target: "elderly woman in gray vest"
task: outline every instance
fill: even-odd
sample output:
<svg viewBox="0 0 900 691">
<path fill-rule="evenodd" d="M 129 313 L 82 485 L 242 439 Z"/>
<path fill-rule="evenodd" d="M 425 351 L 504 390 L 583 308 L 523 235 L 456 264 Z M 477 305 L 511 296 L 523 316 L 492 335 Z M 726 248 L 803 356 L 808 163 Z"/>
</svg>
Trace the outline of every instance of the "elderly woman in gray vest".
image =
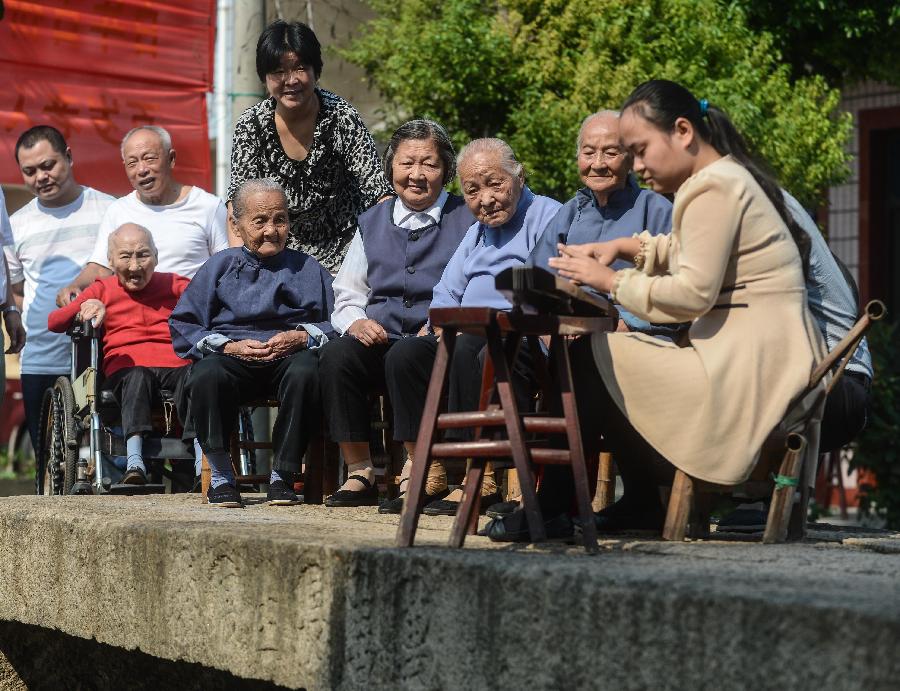
<svg viewBox="0 0 900 691">
<path fill-rule="evenodd" d="M 348 469 L 348 479 L 340 489 L 326 500 L 327 507 L 377 506 L 378 496 L 369 448 L 371 392 L 391 387 L 384 377 L 396 343 L 419 332 L 425 323 L 433 289 L 474 218 L 461 198 L 443 189 L 456 173 L 455 151 L 444 127 L 427 120 L 413 120 L 396 129 L 385 152 L 384 167 L 397 196 L 393 201 L 372 207 L 359 216 L 356 233 L 334 282 L 335 306 L 331 323 L 343 336 L 328 343 L 320 355 L 320 373 L 326 420 L 333 440 L 338 442 Z M 405 466 L 400 487 L 402 492 L 410 469 Z M 446 478 L 438 491 L 446 491 Z"/>
</svg>

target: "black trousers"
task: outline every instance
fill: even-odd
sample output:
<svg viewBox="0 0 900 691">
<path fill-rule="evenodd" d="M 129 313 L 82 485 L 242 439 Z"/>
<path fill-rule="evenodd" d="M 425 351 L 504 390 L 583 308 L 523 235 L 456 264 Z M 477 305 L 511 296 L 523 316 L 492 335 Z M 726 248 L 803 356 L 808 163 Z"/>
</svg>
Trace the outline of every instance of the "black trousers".
<svg viewBox="0 0 900 691">
<path fill-rule="evenodd" d="M 68 371 L 58 374 L 21 374 L 21 385 L 26 424 L 32 444 L 33 449 L 38 452 L 40 441 L 40 421 L 41 411 L 44 395 L 47 389 L 52 387 L 60 376 L 69 376 Z"/>
<path fill-rule="evenodd" d="M 171 390 L 176 401 L 180 401 L 183 383 L 188 373 L 189 367 L 168 368 L 135 366 L 116 371 L 102 383 L 102 388 L 113 392 L 120 407 L 122 427 L 126 439 L 132 435 L 152 431 L 152 404 L 159 399 L 161 389 Z"/>
<path fill-rule="evenodd" d="M 820 445 L 820 453 L 827 453 L 841 448 L 847 445 L 862 431 L 866 424 L 870 402 L 869 379 L 864 375 L 846 370 L 827 397 L 821 428 Z"/>
<path fill-rule="evenodd" d="M 186 386 L 190 404 L 190 416 L 201 447 L 206 453 L 228 451 L 232 434 L 236 427 L 239 406 L 252 400 L 274 396 L 280 403 L 273 431 L 273 468 L 278 471 L 299 472 L 301 461 L 310 441 L 320 428 L 321 417 L 317 350 L 301 350 L 285 358 L 269 363 L 256 363 L 221 354 L 208 354 L 192 365 Z"/>
<path fill-rule="evenodd" d="M 438 342 L 434 336 L 405 338 L 394 345 L 385 361 L 385 380 L 394 412 L 394 439 L 400 441 L 414 441 L 417 437 Z M 486 350 L 486 338 L 469 334 L 457 335 L 448 378 L 448 410 L 452 412 L 477 410 L 480 400 L 482 373 Z M 515 361 L 512 374 L 514 390 L 520 410 L 529 410 L 535 386 L 534 368 L 528 348 L 523 344 Z M 444 438 L 460 440 L 471 439 L 472 430 L 448 430 Z"/>
<path fill-rule="evenodd" d="M 370 398 L 373 392 L 385 390 L 385 368 L 394 351 L 392 347 L 397 341 L 367 346 L 352 336 L 345 335 L 327 343 L 320 351 L 319 366 L 323 407 L 331 439 L 337 442 L 368 442 L 370 437 Z"/>
<path fill-rule="evenodd" d="M 595 365 L 590 337 L 581 337 L 570 346 L 570 355 L 577 409 L 586 461 L 597 457 L 601 436 L 605 441 L 605 446 L 614 456 L 625 490 L 625 500 L 637 509 L 662 509 L 657 486 L 671 484 L 674 476 L 674 467 L 647 442 L 634 428 L 612 399 Z M 538 495 L 542 511 L 548 517 L 572 510 L 574 496 L 574 482 L 570 466 L 547 465 L 544 470 Z M 592 483 L 596 477 L 596 469 L 589 469 L 589 479 Z"/>
</svg>

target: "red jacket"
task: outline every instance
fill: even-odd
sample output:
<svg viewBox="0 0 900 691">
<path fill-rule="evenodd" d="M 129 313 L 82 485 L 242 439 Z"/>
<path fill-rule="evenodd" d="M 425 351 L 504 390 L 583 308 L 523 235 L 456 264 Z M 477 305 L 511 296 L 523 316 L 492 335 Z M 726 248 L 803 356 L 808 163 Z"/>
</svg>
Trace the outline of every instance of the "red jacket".
<svg viewBox="0 0 900 691">
<path fill-rule="evenodd" d="M 103 373 L 108 376 L 121 369 L 135 366 L 156 367 L 182 367 L 191 362 L 178 357 L 173 348 L 167 320 L 190 280 L 173 273 L 154 273 L 147 285 L 141 291 L 129 292 L 123 289 L 115 275 L 97 280 L 88 287 L 70 304 L 51 313 L 48 318 L 48 326 L 51 331 L 62 333 L 72 324 L 84 301 L 92 298 L 100 300 L 106 306 L 106 315 L 103 324 Z"/>
</svg>

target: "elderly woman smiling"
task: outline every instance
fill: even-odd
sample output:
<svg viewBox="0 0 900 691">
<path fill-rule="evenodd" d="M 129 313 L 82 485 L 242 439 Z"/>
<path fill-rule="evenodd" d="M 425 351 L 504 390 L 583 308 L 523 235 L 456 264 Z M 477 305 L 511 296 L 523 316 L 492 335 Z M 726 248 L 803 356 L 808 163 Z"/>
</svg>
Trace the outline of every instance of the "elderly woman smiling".
<svg viewBox="0 0 900 691">
<path fill-rule="evenodd" d="M 549 268 L 548 259 L 558 256 L 558 243 L 569 245 L 582 245 L 629 237 L 647 230 L 651 235 L 668 234 L 671 230 L 672 203 L 654 191 L 641 189 L 632 173 L 633 156 L 621 145 L 619 131 L 619 112 L 604 110 L 585 117 L 578 134 L 576 164 L 584 186 L 563 206 L 543 234 L 529 257 L 529 262 L 542 268 Z M 629 329 L 657 335 L 671 335 L 673 327 L 652 325 L 624 311 L 620 314 Z M 615 270 L 627 268 L 629 262 L 618 260 L 612 265 Z"/>
<path fill-rule="evenodd" d="M 434 289 L 431 307 L 479 306 L 509 309 L 512 305 L 495 289 L 494 276 L 508 267 L 523 264 L 543 231 L 561 206 L 556 200 L 534 194 L 525 184 L 524 170 L 509 145 L 499 139 L 488 138 L 471 141 L 460 153 L 458 161 L 459 176 L 465 203 L 478 221 L 470 227 Z M 394 347 L 388 385 L 405 394 L 393 402 L 395 413 L 395 438 L 411 443 L 416 439 L 437 344 L 437 334 L 424 334 L 419 337 L 402 341 Z M 482 364 L 480 356 L 486 339 L 463 333 L 457 339 L 449 376 L 449 409 L 453 411 L 475 410 L 479 403 Z M 532 376 L 526 348 L 522 348 L 514 372 L 520 404 L 526 408 Z M 431 515 L 453 514 L 462 495 L 459 489 L 445 498 L 432 501 L 424 510 Z M 482 488 L 482 507 L 500 499 L 492 473 L 488 472 Z M 433 463 L 441 472 L 441 464 Z"/>
<path fill-rule="evenodd" d="M 321 421 L 317 350 L 334 334 L 328 319 L 334 303 L 330 274 L 311 256 L 285 247 L 288 231 L 287 199 L 280 185 L 272 180 L 245 181 L 234 194 L 229 222 L 233 233 L 242 240 L 243 246 L 220 251 L 204 264 L 184 292 L 169 320 L 176 353 L 195 361 L 186 386 L 190 396 L 190 414 L 213 473 L 207 501 L 215 507 L 239 507 L 243 504 L 237 491 L 228 450 L 240 405 L 256 398 L 273 396 L 280 402 L 273 432 L 274 454 L 267 498 L 277 506 L 297 503 L 290 475 L 300 469 L 301 457 Z"/>
<path fill-rule="evenodd" d="M 321 352 L 320 369 L 324 405 L 332 439 L 338 442 L 348 467 L 349 478 L 342 488 L 326 500 L 326 506 L 339 507 L 377 504 L 378 496 L 369 452 L 370 415 L 370 393 L 387 387 L 392 400 L 401 401 L 407 393 L 393 386 L 393 346 L 403 339 L 417 334 L 425 323 L 433 289 L 450 258 L 474 220 L 462 199 L 443 190 L 456 172 L 455 152 L 446 131 L 438 124 L 425 120 L 413 120 L 402 125 L 393 135 L 385 154 L 385 170 L 392 181 L 397 197 L 393 202 L 377 205 L 359 216 L 357 232 L 335 281 L 335 309 L 331 322 L 345 337 L 331 341 Z M 399 512 L 403 501 L 389 503 L 384 512 Z M 409 469 L 409 462 L 401 475 L 400 490 L 404 491 Z"/>
</svg>

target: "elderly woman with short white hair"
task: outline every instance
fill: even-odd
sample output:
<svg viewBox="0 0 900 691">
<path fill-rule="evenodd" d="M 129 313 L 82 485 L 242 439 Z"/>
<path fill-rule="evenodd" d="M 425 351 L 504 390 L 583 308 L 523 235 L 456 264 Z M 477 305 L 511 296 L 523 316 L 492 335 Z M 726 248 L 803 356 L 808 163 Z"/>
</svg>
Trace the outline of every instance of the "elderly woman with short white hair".
<svg viewBox="0 0 900 691">
<path fill-rule="evenodd" d="M 512 305 L 495 287 L 495 276 L 509 267 L 523 265 L 545 228 L 561 206 L 557 201 L 533 193 L 525 183 L 524 169 L 507 142 L 494 138 L 473 140 L 460 151 L 457 164 L 463 196 L 476 221 L 469 229 L 434 288 L 431 308 L 450 307 L 488 307 L 506 310 Z M 429 328 L 429 332 L 396 345 L 386 377 L 395 415 L 395 437 L 408 442 L 408 450 L 417 437 L 439 335 Z M 448 407 L 451 411 L 477 410 L 480 398 L 481 376 L 485 338 L 462 333 L 457 338 L 449 374 Z M 527 406 L 533 377 L 527 349 L 522 348 L 513 370 L 514 383 L 521 406 Z M 463 494 L 458 488 L 444 499 L 433 501 L 424 508 L 428 515 L 453 515 Z M 482 488 L 482 508 L 500 500 L 492 471 L 487 471 Z M 447 437 L 466 433 L 460 430 L 450 430 Z M 430 479 L 425 494 L 432 494 L 433 490 Z M 432 466 L 442 472 L 441 464 L 433 461 Z"/>
</svg>

